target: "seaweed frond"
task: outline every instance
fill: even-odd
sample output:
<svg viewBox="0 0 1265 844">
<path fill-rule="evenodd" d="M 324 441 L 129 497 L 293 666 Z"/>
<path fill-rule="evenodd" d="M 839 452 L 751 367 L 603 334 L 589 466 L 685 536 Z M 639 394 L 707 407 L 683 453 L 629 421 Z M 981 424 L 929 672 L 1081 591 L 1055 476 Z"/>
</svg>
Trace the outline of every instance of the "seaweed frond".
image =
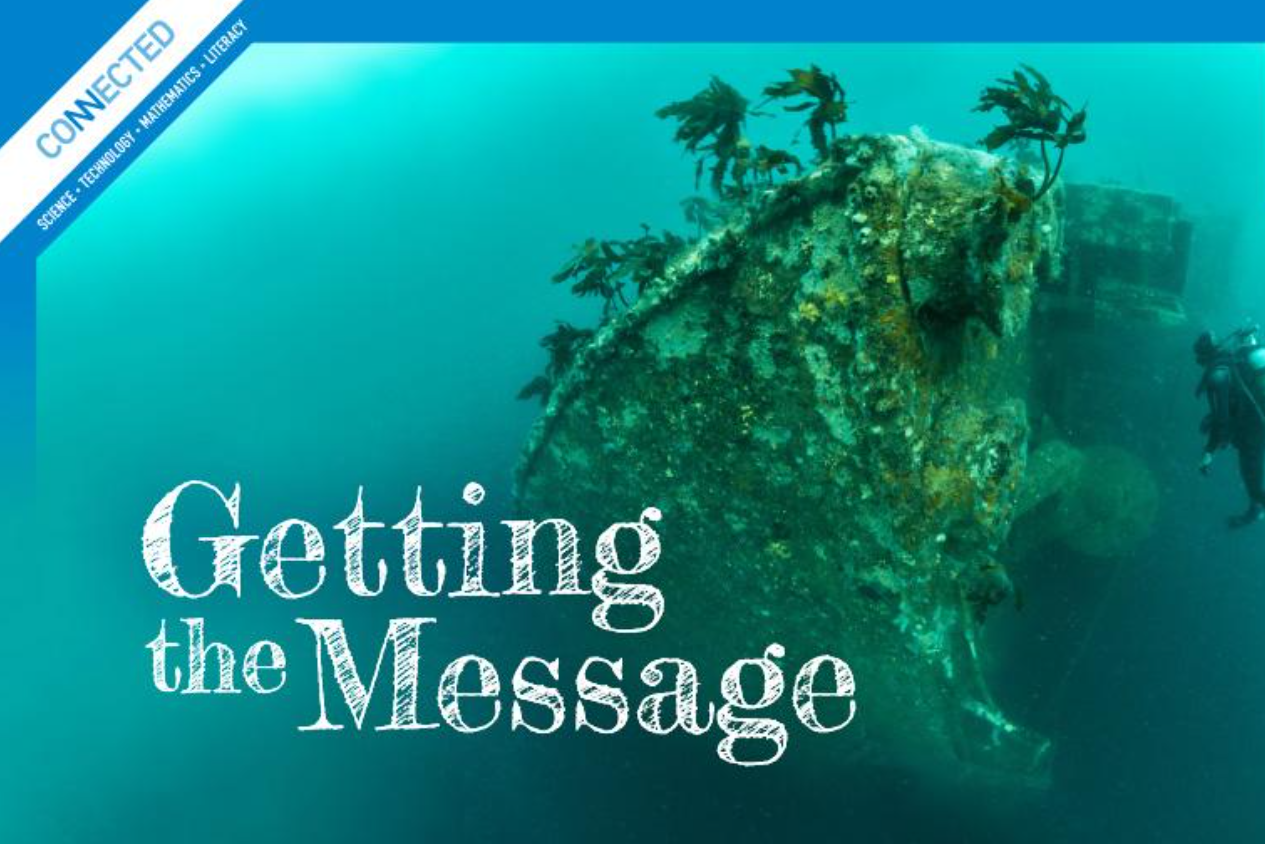
<svg viewBox="0 0 1265 844">
<path fill-rule="evenodd" d="M 696 186 L 701 181 L 702 173 L 711 161 L 710 180 L 712 188 L 718 196 L 724 194 L 725 182 L 733 163 L 741 156 L 743 147 L 746 143 L 743 133 L 749 105 L 748 100 L 735 88 L 714 75 L 708 86 L 689 99 L 671 103 L 654 112 L 659 119 L 675 119 L 678 125 L 673 140 L 683 144 L 688 152 L 699 155 L 696 170 Z"/>
<path fill-rule="evenodd" d="M 622 287 L 622 281 L 618 271 L 623 261 L 619 243 L 615 241 L 600 241 L 594 238 L 587 238 L 584 242 L 573 247 L 573 255 L 552 278 L 553 283 L 571 283 L 571 293 L 582 298 L 593 296 L 603 299 L 603 313 L 607 315 L 617 300 L 626 306 L 627 302 Z"/>
<path fill-rule="evenodd" d="M 664 277 L 669 263 L 686 245 L 685 238 L 665 230 L 659 235 L 653 234 L 649 226 L 642 224 L 643 234 L 634 240 L 624 241 L 620 246 L 622 263 L 616 274 L 622 279 L 627 279 L 640 297 L 652 284 Z"/>
<path fill-rule="evenodd" d="M 801 102 L 784 106 L 784 110 L 790 112 L 810 111 L 806 121 L 812 143 L 820 162 L 829 159 L 830 143 L 836 139 L 836 125 L 847 121 L 847 104 L 845 91 L 835 74 L 829 74 L 813 63 L 808 69 L 789 69 L 789 80 L 768 85 L 764 90 L 766 102 L 776 99 L 808 98 Z"/>
<path fill-rule="evenodd" d="M 520 401 L 538 397 L 542 404 L 546 404 L 553 390 L 575 361 L 580 349 L 590 342 L 595 332 L 591 329 L 578 328 L 566 322 L 558 321 L 554 331 L 542 338 L 539 344 L 546 350 L 548 357 L 545 373 L 534 378 L 521 389 L 517 396 Z"/>
<path fill-rule="evenodd" d="M 526 384 L 519 392 L 516 397 L 520 400 L 529 400 L 533 398 L 539 398 L 542 405 L 547 404 L 548 399 L 552 392 L 554 384 L 544 375 L 538 375 Z"/>
<path fill-rule="evenodd" d="M 754 160 L 754 167 L 757 177 L 763 176 L 767 184 L 772 185 L 774 180 L 774 175 L 787 176 L 793 167 L 796 175 L 802 175 L 804 168 L 799 158 L 785 150 L 775 149 L 761 145 L 756 148 Z"/>
<path fill-rule="evenodd" d="M 631 240 L 598 240 L 593 237 L 574 247 L 573 257 L 551 278 L 554 283 L 570 282 L 572 293 L 580 297 L 598 296 L 603 300 L 603 319 L 608 318 L 617 306 L 629 307 L 628 288 L 639 296 L 666 273 L 668 264 L 686 245 L 685 238 L 666 230 L 656 236 L 648 225 L 642 224 L 643 235 Z"/>
<path fill-rule="evenodd" d="M 974 112 L 1001 111 L 1007 122 L 993 128 L 981 142 L 989 151 L 995 151 L 1005 145 L 1027 141 L 1039 144 L 1044 170 L 1042 182 L 1032 196 L 1033 202 L 1039 199 L 1055 184 L 1062 167 L 1067 147 L 1082 143 L 1087 139 L 1085 128 L 1086 107 L 1074 112 L 1066 100 L 1055 93 L 1047 78 L 1030 65 L 1021 65 L 1010 77 L 997 80 L 998 85 L 984 88 Z M 1057 149 L 1057 162 L 1051 167 L 1049 147 Z"/>
<path fill-rule="evenodd" d="M 715 203 L 702 196 L 692 196 L 680 201 L 680 205 L 684 216 L 687 222 L 695 226 L 697 237 L 701 238 L 704 232 L 718 226 L 724 219 L 724 214 L 721 208 Z"/>
</svg>

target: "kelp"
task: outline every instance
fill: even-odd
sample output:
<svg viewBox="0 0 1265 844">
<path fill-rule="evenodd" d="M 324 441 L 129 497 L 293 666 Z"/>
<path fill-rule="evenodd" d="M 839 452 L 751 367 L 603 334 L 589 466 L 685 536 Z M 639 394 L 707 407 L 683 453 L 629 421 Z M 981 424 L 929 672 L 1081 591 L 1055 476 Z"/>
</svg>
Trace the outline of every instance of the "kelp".
<svg viewBox="0 0 1265 844">
<path fill-rule="evenodd" d="M 806 122 L 812 144 L 820 162 L 829 158 L 830 144 L 836 138 L 836 125 L 847 121 L 847 105 L 845 91 L 835 74 L 829 74 L 813 63 L 808 69 L 792 69 L 788 71 L 790 79 L 767 86 L 764 90 L 767 102 L 775 99 L 808 98 L 801 102 L 784 106 L 786 112 L 809 112 Z"/>
<path fill-rule="evenodd" d="M 696 186 L 701 180 L 702 173 L 710 160 L 710 183 L 717 196 L 724 196 L 726 178 L 732 166 L 742 154 L 745 139 L 743 134 L 749 103 L 735 88 L 714 75 L 708 86 L 689 99 L 674 102 L 657 110 L 655 114 L 658 118 L 676 120 L 678 125 L 673 140 L 683 144 L 688 152 L 700 155 L 696 167 Z"/>
<path fill-rule="evenodd" d="M 545 373 L 532 379 L 519 392 L 517 398 L 521 400 L 539 398 L 542 404 L 546 404 L 555 386 L 573 363 L 579 350 L 591 340 L 594 334 L 592 329 L 578 328 L 564 321 L 557 321 L 555 330 L 541 339 L 540 344 L 546 351 L 548 356 Z"/>
<path fill-rule="evenodd" d="M 1046 77 L 1030 65 L 1021 65 L 1009 78 L 997 79 L 997 85 L 984 88 L 974 112 L 1001 110 L 1007 122 L 993 128 L 981 142 L 990 152 L 1009 144 L 1029 142 L 1038 143 L 1045 173 L 1040 184 L 1031 197 L 1035 202 L 1053 186 L 1062 168 L 1067 147 L 1085 142 L 1086 107 L 1074 112 L 1067 101 L 1055 93 Z M 1058 150 L 1056 163 L 1052 167 L 1049 150 L 1051 146 Z"/>
</svg>

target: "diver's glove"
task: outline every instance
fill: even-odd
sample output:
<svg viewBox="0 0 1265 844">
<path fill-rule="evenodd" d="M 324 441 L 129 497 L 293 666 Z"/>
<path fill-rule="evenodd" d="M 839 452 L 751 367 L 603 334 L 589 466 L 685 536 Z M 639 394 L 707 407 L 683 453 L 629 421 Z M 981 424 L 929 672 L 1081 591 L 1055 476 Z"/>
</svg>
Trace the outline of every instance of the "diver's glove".
<svg viewBox="0 0 1265 844">
<path fill-rule="evenodd" d="M 1209 473 L 1211 465 L 1213 461 L 1213 456 L 1211 452 L 1204 452 L 1199 464 L 1198 469 L 1200 473 L 1206 475 Z"/>
</svg>

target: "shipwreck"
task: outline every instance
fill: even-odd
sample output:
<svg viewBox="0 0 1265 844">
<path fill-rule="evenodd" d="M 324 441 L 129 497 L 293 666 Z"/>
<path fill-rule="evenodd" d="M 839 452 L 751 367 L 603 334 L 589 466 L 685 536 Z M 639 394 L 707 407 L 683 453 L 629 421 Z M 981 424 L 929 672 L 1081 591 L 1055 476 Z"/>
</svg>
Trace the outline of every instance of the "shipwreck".
<svg viewBox="0 0 1265 844">
<path fill-rule="evenodd" d="M 579 524 L 605 525 L 612 514 L 660 508 L 665 555 L 656 576 L 674 605 L 654 635 L 719 664 L 772 640 L 801 658 L 825 650 L 847 656 L 857 676 L 858 730 L 893 756 L 1040 784 L 1048 775 L 1053 744 L 1006 712 L 990 690 L 980 630 L 992 610 L 1013 597 L 1009 565 L 1060 537 L 1032 530 L 1022 548 L 1009 540 L 1016 520 L 1059 511 L 1062 536 L 1115 512 L 1078 483 L 1083 450 L 1051 426 L 1074 383 L 1051 373 L 1052 336 L 1070 319 L 1083 331 L 1124 311 L 1146 310 L 1169 326 L 1181 319 L 1179 298 L 1189 227 L 1154 235 L 1170 252 L 1158 287 L 1156 245 L 1146 242 L 1132 264 L 1101 230 L 1089 238 L 1085 219 L 1107 195 L 1061 185 L 1035 200 L 1016 188 L 1017 166 L 994 155 L 911 134 L 842 138 L 833 157 L 803 176 L 772 187 L 677 256 L 626 311 L 600 325 L 559 375 L 518 467 L 517 496 L 527 512 L 566 513 Z M 1148 528 L 1145 515 L 1131 514 L 1137 536 Z M 1103 265 L 1117 269 L 1111 280 L 1093 274 Z"/>
</svg>

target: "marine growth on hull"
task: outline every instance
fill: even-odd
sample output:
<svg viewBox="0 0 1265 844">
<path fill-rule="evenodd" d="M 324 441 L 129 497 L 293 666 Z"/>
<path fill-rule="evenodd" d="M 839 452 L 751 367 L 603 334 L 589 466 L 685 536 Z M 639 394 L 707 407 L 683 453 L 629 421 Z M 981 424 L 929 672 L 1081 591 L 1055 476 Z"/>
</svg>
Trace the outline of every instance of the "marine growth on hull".
<svg viewBox="0 0 1265 844">
<path fill-rule="evenodd" d="M 553 279 L 603 303 L 601 322 L 589 328 L 560 323 L 543 341 L 549 365 L 522 393 L 545 404 L 518 468 L 518 497 L 528 512 L 563 512 L 591 526 L 650 503 L 660 509 L 666 557 L 658 575 L 663 589 L 682 596 L 656 633 L 722 665 L 736 653 L 775 640 L 802 654 L 827 649 L 848 656 L 858 681 L 858 728 L 886 750 L 916 765 L 966 764 L 1041 781 L 1052 745 L 998 706 L 986 680 L 982 627 L 995 608 L 1016 598 L 1008 565 L 1070 533 L 1107 557 L 1119 549 L 1108 540 L 1095 544 L 1083 526 L 1117 518 L 1131 527 L 1126 543 L 1145 535 L 1154 512 L 1117 512 L 1130 497 L 1104 497 L 1075 482 L 1083 451 L 1047 429 L 1059 412 L 1034 349 L 1056 310 L 1044 305 L 1047 292 L 1071 313 L 1084 292 L 1068 288 L 1067 270 L 1077 266 L 1060 168 L 1069 147 L 1085 140 L 1085 113 L 1071 110 L 1037 71 L 1026 67 L 984 91 L 978 108 L 1004 117 L 979 150 L 935 141 L 923 135 L 845 135 L 848 101 L 839 77 L 811 65 L 769 85 L 754 105 L 722 79 L 657 113 L 676 124 L 676 140 L 697 157 L 698 195 L 683 201 L 689 233 L 643 231 L 626 241 L 583 241 Z M 766 147 L 747 137 L 751 114 L 783 109 L 803 121 L 812 156 Z M 1028 530 L 1022 546 L 1011 537 L 1015 521 L 1054 511 L 1063 534 Z M 1000 157 L 992 150 L 1021 144 L 1022 162 Z M 1121 470 L 1121 483 L 1144 487 L 1148 479 Z"/>
</svg>

